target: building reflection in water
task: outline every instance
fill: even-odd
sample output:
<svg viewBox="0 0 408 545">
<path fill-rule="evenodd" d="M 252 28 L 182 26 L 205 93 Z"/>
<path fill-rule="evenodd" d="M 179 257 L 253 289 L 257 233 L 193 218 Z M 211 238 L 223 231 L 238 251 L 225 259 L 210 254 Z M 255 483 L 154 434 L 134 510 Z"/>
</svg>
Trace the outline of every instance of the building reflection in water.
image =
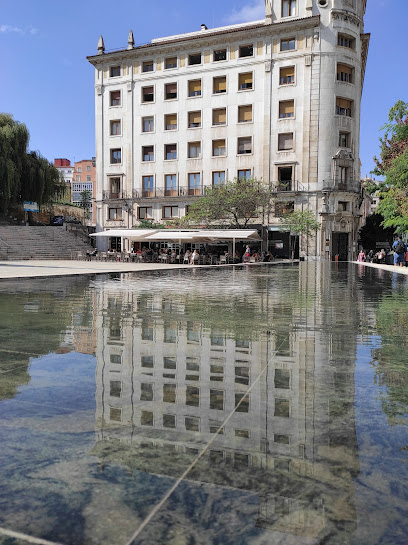
<svg viewBox="0 0 408 545">
<path fill-rule="evenodd" d="M 185 279 L 184 292 L 148 291 L 148 282 L 132 286 L 131 279 L 97 285 L 95 326 L 97 334 L 96 444 L 92 452 L 104 463 L 110 461 L 155 474 L 178 478 L 204 448 L 206 452 L 187 476 L 191 480 L 250 492 L 260 498 L 256 527 L 299 537 L 315 539 L 334 534 L 345 538 L 355 530 L 354 479 L 359 469 L 354 416 L 354 368 L 356 356 L 356 325 L 347 310 L 351 302 L 345 300 L 323 308 L 323 299 L 328 296 L 329 275 L 318 275 L 314 268 L 304 267 L 295 292 L 271 291 L 269 275 L 239 276 L 241 293 L 256 293 L 260 282 L 269 294 L 260 298 L 252 297 L 245 327 L 231 327 L 227 317 L 235 296 L 213 286 L 205 311 L 196 278 Z"/>
</svg>

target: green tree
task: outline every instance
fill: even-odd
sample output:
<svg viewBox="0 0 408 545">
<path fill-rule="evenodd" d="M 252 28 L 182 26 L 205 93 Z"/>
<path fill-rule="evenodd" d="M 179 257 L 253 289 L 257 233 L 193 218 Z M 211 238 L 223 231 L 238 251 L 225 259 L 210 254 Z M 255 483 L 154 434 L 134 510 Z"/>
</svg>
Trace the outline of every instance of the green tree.
<svg viewBox="0 0 408 545">
<path fill-rule="evenodd" d="M 82 209 L 83 209 L 84 215 L 84 220 L 85 220 L 89 219 L 90 215 L 90 209 L 92 201 L 92 192 L 89 190 L 84 190 L 80 192 L 80 200 L 79 204 Z"/>
<path fill-rule="evenodd" d="M 243 178 L 236 179 L 218 187 L 207 188 L 205 195 L 194 202 L 191 206 L 186 221 L 191 224 L 224 225 L 229 227 L 242 228 L 246 227 L 251 220 L 254 220 L 265 214 L 269 207 L 272 194 L 268 186 L 256 179 L 248 179 Z"/>
<path fill-rule="evenodd" d="M 25 200 L 35 201 L 40 205 L 49 201 L 54 197 L 56 185 L 59 181 L 59 171 L 37 152 L 27 150 L 29 139 L 29 134 L 26 126 L 14 120 L 10 114 L 0 113 L 0 212 L 6 212 L 12 206 Z"/>
<path fill-rule="evenodd" d="M 388 242 L 388 245 L 391 246 L 395 237 L 393 228 L 383 228 L 384 218 L 381 214 L 375 213 L 367 217 L 365 225 L 359 230 L 359 236 L 362 246 L 367 250 L 371 249 L 375 250 L 377 242 Z"/>
<path fill-rule="evenodd" d="M 6 212 L 11 204 L 20 193 L 24 163 L 29 138 L 29 134 L 26 126 L 18 122 L 14 121 L 12 116 L 8 114 L 0 113 L 0 202 L 1 212 Z"/>
<path fill-rule="evenodd" d="M 289 231 L 291 235 L 299 236 L 301 235 L 310 236 L 315 234 L 320 227 L 320 223 L 316 221 L 314 213 L 312 211 L 304 210 L 306 211 L 298 210 L 282 215 L 280 218 L 281 224 L 280 231 L 285 232 Z M 292 260 L 295 252 L 295 246 L 292 247 Z"/>
<path fill-rule="evenodd" d="M 384 217 L 383 227 L 392 228 L 401 233 L 408 230 L 408 104 L 400 100 L 389 111 L 389 122 L 380 129 L 385 131 L 384 137 L 380 139 L 381 150 L 379 159 L 375 156 L 376 167 L 373 173 L 385 177 L 385 181 L 376 186 L 366 188 L 371 192 L 378 191 L 380 199 L 378 210 Z"/>
</svg>

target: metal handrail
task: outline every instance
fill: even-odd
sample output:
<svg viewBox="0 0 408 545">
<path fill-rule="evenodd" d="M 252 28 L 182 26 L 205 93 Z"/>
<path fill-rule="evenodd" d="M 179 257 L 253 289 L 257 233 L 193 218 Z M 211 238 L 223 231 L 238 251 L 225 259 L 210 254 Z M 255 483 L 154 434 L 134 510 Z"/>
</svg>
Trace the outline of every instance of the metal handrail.
<svg viewBox="0 0 408 545">
<path fill-rule="evenodd" d="M 270 187 L 272 192 L 302 192 L 306 191 L 306 187 L 297 180 L 291 180 L 289 181 L 274 181 L 270 182 Z"/>
</svg>

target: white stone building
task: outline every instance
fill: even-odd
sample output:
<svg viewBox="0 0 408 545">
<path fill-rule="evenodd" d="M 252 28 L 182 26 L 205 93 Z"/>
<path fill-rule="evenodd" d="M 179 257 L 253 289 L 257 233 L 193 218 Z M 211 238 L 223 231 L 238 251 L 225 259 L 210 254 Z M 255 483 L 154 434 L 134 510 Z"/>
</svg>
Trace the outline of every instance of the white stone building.
<svg viewBox="0 0 408 545">
<path fill-rule="evenodd" d="M 357 233 L 362 221 L 360 208 L 362 201 L 359 166 L 360 103 L 369 39 L 362 24 L 367 0 L 266 0 L 265 20 L 213 29 L 202 25 L 200 31 L 157 39 L 146 45 L 134 47 L 133 32 L 129 34 L 127 49 L 107 53 L 101 36 L 98 46 L 98 54 L 87 58 L 95 67 L 97 194 L 97 228 L 132 227 L 141 219 L 152 218 L 156 223 L 185 215 L 191 202 L 204 193 L 204 188 L 243 176 L 261 178 L 273 187 L 276 198 L 276 214 L 271 214 L 267 223 L 271 239 L 282 238 L 277 217 L 281 209 L 310 209 L 322 226 L 316 238 L 301 241 L 301 254 L 309 258 L 334 257 L 349 259 L 355 256 Z"/>
</svg>

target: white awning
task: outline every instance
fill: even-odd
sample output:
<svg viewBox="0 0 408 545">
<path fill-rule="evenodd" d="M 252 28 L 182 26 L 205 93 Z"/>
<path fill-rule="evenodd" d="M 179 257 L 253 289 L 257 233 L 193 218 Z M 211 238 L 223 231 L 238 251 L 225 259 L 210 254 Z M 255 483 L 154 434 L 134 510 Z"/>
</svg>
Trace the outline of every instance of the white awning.
<svg viewBox="0 0 408 545">
<path fill-rule="evenodd" d="M 183 230 L 159 229 L 112 229 L 92 234 L 89 236 L 100 237 L 119 237 L 133 240 L 154 241 L 199 242 L 205 243 L 210 242 L 233 240 L 250 240 L 261 241 L 257 230 L 233 229 L 217 230 L 205 229 Z"/>
</svg>

